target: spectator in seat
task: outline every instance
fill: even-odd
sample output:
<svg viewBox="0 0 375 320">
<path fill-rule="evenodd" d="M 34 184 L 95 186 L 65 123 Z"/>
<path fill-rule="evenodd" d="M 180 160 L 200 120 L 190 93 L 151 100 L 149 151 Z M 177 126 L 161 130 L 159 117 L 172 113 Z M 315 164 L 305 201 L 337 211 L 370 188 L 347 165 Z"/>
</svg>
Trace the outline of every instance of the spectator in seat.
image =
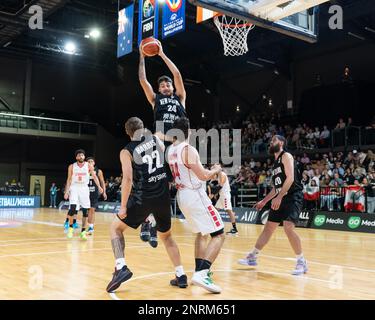
<svg viewBox="0 0 375 320">
<path fill-rule="evenodd" d="M 330 132 L 327 127 L 328 126 L 323 126 L 323 129 L 320 134 L 320 145 L 323 147 L 327 147 L 329 144 Z"/>
<path fill-rule="evenodd" d="M 375 213 L 375 177 L 373 174 L 369 174 L 369 179 L 365 178 L 363 179 L 362 184 L 365 189 L 367 197 L 367 213 Z"/>
<path fill-rule="evenodd" d="M 345 185 L 353 185 L 355 180 L 355 178 L 351 169 L 349 168 L 347 168 L 344 175 L 343 180 L 344 178 Z"/>
<path fill-rule="evenodd" d="M 334 173 L 334 176 L 332 180 L 330 181 L 329 186 L 334 187 L 340 187 L 344 186 L 344 182 L 343 181 L 340 177 L 338 173 Z"/>
<path fill-rule="evenodd" d="M 340 129 L 344 129 L 346 127 L 346 123 L 344 122 L 343 118 L 340 118 L 339 121 L 336 126 L 335 129 L 339 130 Z"/>
<path fill-rule="evenodd" d="M 308 157 L 306 153 L 304 153 L 302 158 L 301 159 L 301 163 L 305 165 L 310 163 L 311 162 L 309 157 Z"/>
</svg>

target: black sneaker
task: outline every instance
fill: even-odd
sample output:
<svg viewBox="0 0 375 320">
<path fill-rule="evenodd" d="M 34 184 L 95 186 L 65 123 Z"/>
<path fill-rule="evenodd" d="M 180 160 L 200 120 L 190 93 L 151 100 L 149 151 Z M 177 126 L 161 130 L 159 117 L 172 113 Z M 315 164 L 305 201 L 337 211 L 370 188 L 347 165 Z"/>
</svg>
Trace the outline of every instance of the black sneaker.
<svg viewBox="0 0 375 320">
<path fill-rule="evenodd" d="M 187 276 L 186 275 L 182 275 L 179 277 L 176 276 L 174 280 L 173 278 L 170 282 L 170 285 L 174 286 L 178 286 L 180 288 L 187 288 L 188 286 L 187 280 Z"/>
<path fill-rule="evenodd" d="M 157 231 L 156 226 L 155 227 L 151 227 L 150 230 L 150 234 L 149 243 L 151 247 L 156 248 L 158 245 Z"/>
<path fill-rule="evenodd" d="M 141 228 L 140 237 L 142 241 L 147 242 L 150 240 L 150 230 L 151 226 L 149 222 L 144 222 L 143 224 L 142 222 Z"/>
<path fill-rule="evenodd" d="M 228 234 L 238 234 L 238 230 L 233 228 L 231 230 L 226 233 Z"/>
<path fill-rule="evenodd" d="M 126 267 L 128 266 L 123 266 L 123 268 L 119 270 L 115 270 L 114 274 L 113 272 L 113 277 L 111 281 L 108 285 L 106 289 L 107 292 L 112 292 L 119 288 L 122 283 L 130 279 L 133 275 L 133 273 Z"/>
</svg>

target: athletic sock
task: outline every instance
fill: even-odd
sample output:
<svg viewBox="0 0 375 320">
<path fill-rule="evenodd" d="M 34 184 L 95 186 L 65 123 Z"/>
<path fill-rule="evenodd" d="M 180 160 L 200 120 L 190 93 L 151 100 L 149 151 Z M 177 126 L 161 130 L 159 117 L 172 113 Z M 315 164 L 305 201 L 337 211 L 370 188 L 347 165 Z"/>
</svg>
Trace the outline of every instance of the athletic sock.
<svg viewBox="0 0 375 320">
<path fill-rule="evenodd" d="M 73 228 L 73 224 L 70 224 L 69 227 L 72 228 Z"/>
<path fill-rule="evenodd" d="M 86 228 L 82 228 L 81 232 L 84 232 Z"/>
<path fill-rule="evenodd" d="M 179 277 L 185 274 L 184 270 L 182 265 L 175 267 L 176 276 Z"/>
<path fill-rule="evenodd" d="M 210 261 L 202 259 L 202 261 L 199 267 L 199 270 L 197 271 L 208 270 L 211 268 L 212 263 Z"/>
<path fill-rule="evenodd" d="M 258 254 L 259 256 L 260 250 L 258 250 L 258 249 L 254 247 L 250 252 L 251 254 L 256 256 L 257 258 Z"/>
<path fill-rule="evenodd" d="M 73 224 L 75 224 L 77 220 L 75 219 L 73 219 Z"/>
<path fill-rule="evenodd" d="M 237 223 L 232 223 L 232 225 L 233 229 L 237 231 L 236 224 Z"/>
<path fill-rule="evenodd" d="M 303 253 L 299 254 L 301 255 L 296 255 L 296 259 L 299 260 L 303 260 L 304 261 L 305 260 L 304 257 Z"/>
<path fill-rule="evenodd" d="M 204 259 L 198 258 L 196 258 L 195 261 L 195 271 L 199 271 L 199 268 L 203 260 Z"/>
<path fill-rule="evenodd" d="M 89 227 L 93 229 L 94 225 L 95 224 L 89 224 Z"/>
<path fill-rule="evenodd" d="M 68 222 L 69 220 L 69 218 L 66 218 L 65 222 Z"/>
<path fill-rule="evenodd" d="M 120 270 L 125 266 L 126 266 L 125 258 L 119 258 L 117 259 L 116 260 L 116 264 L 115 266 L 116 270 Z"/>
</svg>

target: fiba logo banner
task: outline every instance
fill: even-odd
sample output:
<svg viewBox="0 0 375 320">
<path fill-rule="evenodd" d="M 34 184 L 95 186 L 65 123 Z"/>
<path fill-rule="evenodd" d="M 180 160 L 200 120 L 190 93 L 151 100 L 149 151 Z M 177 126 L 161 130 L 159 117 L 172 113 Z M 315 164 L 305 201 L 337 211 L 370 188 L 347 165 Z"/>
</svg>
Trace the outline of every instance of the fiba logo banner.
<svg viewBox="0 0 375 320">
<path fill-rule="evenodd" d="M 140 0 L 139 5 L 138 40 L 138 47 L 142 40 L 146 38 L 151 37 L 158 38 L 158 0 Z"/>
<path fill-rule="evenodd" d="M 167 37 L 171 36 L 181 31 L 185 30 L 185 0 L 166 0 L 163 6 L 162 29 L 162 37 L 163 39 Z"/>
<path fill-rule="evenodd" d="M 153 0 L 145 0 L 143 3 L 143 11 L 142 9 L 143 14 L 143 18 L 146 19 L 147 19 L 153 16 L 155 11 L 155 9 L 154 5 L 155 1 Z"/>
</svg>

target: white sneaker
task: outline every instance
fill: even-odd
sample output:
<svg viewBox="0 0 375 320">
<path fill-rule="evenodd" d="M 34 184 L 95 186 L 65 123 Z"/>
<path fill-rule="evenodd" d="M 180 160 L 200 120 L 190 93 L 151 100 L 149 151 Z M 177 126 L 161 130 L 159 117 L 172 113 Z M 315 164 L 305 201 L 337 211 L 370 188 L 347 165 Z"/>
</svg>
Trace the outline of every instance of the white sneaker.
<svg viewBox="0 0 375 320">
<path fill-rule="evenodd" d="M 298 259 L 297 262 L 295 269 L 292 271 L 292 275 L 301 275 L 307 273 L 308 269 L 307 263 L 305 259 Z"/>
<path fill-rule="evenodd" d="M 221 293 L 221 288 L 213 283 L 213 281 L 211 277 L 212 273 L 208 270 L 204 270 L 196 272 L 195 272 L 192 278 L 192 283 L 205 289 L 212 293 L 216 294 Z"/>
</svg>

